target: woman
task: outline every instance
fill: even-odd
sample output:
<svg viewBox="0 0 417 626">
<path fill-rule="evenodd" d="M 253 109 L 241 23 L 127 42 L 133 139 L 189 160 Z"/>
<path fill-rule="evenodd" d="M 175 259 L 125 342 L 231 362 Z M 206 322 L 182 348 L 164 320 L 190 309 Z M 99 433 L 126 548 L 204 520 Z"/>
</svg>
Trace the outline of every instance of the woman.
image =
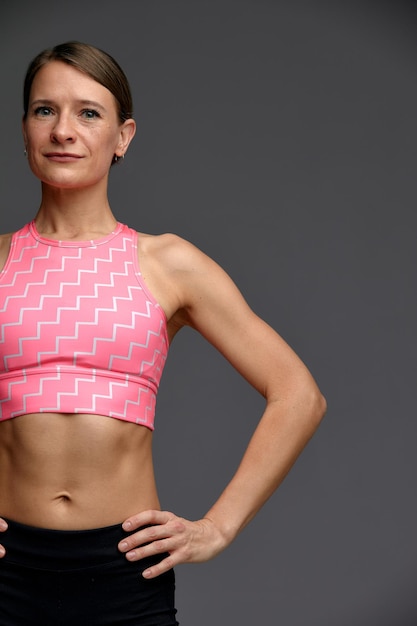
<svg viewBox="0 0 417 626">
<path fill-rule="evenodd" d="M 284 341 L 251 311 L 234 284 L 219 266 L 191 244 L 174 235 L 151 236 L 137 233 L 117 221 L 109 205 L 107 190 L 110 165 L 123 158 L 135 133 L 129 84 L 119 65 L 103 51 L 75 41 L 42 52 L 30 65 L 25 80 L 23 130 L 26 154 L 32 171 L 42 184 L 42 201 L 34 220 L 16 233 L 2 236 L 0 244 L 0 320 L 1 324 L 0 399 L 0 507 L 2 538 L 0 570 L 1 626 L 24 624 L 122 624 L 169 626 L 175 623 L 173 567 L 179 563 L 206 561 L 227 547 L 276 489 L 319 424 L 326 404 L 308 370 Z M 151 446 L 156 393 L 170 342 L 182 327 L 189 325 L 205 336 L 266 399 L 266 409 L 233 479 L 202 520 L 190 521 L 160 508 L 153 472 Z"/>
</svg>

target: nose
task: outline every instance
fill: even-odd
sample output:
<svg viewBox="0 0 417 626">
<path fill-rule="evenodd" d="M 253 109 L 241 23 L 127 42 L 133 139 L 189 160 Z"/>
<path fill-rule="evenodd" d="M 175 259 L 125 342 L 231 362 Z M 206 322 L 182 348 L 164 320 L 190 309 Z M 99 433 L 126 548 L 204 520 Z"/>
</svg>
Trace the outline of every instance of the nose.
<svg viewBox="0 0 417 626">
<path fill-rule="evenodd" d="M 75 140 L 75 134 L 73 126 L 70 119 L 69 115 L 64 114 L 60 114 L 56 119 L 56 121 L 51 131 L 51 140 L 53 143 L 72 142 Z"/>
</svg>

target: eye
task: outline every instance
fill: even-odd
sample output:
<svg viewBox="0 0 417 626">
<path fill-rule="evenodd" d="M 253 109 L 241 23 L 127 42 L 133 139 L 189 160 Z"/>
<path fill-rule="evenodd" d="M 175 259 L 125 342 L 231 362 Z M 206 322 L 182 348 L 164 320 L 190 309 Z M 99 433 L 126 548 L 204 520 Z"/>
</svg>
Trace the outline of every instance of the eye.
<svg viewBox="0 0 417 626">
<path fill-rule="evenodd" d="M 50 107 L 44 106 L 40 106 L 36 108 L 34 112 L 36 116 L 44 117 L 49 116 L 51 113 L 52 115 L 52 110 Z"/>
<path fill-rule="evenodd" d="M 100 117 L 100 115 L 97 110 L 91 109 L 85 109 L 81 112 L 81 116 L 86 119 L 91 120 Z"/>
</svg>

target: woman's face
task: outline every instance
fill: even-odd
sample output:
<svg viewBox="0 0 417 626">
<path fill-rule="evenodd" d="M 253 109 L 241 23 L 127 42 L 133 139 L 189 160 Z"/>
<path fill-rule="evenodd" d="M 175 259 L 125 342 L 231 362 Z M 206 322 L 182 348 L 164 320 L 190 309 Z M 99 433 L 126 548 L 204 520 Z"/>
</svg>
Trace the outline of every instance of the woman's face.
<svg viewBox="0 0 417 626">
<path fill-rule="evenodd" d="M 121 156 L 126 150 L 135 132 L 135 123 L 132 119 L 120 124 L 116 102 L 113 93 L 90 77 L 64 62 L 52 61 L 40 69 L 35 76 L 31 89 L 27 116 L 23 123 L 23 131 L 29 164 L 34 174 L 43 182 L 51 186 L 71 189 L 89 187 L 101 183 L 107 184 L 109 170 L 114 154 Z"/>
</svg>

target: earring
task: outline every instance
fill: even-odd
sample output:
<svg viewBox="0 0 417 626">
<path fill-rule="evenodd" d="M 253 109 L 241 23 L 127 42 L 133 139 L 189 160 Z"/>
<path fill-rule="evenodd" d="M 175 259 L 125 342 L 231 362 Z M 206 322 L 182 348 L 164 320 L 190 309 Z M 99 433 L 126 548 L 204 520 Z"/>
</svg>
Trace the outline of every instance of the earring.
<svg viewBox="0 0 417 626">
<path fill-rule="evenodd" d="M 25 147 L 24 151 L 24 155 L 27 159 L 27 150 Z"/>
</svg>

